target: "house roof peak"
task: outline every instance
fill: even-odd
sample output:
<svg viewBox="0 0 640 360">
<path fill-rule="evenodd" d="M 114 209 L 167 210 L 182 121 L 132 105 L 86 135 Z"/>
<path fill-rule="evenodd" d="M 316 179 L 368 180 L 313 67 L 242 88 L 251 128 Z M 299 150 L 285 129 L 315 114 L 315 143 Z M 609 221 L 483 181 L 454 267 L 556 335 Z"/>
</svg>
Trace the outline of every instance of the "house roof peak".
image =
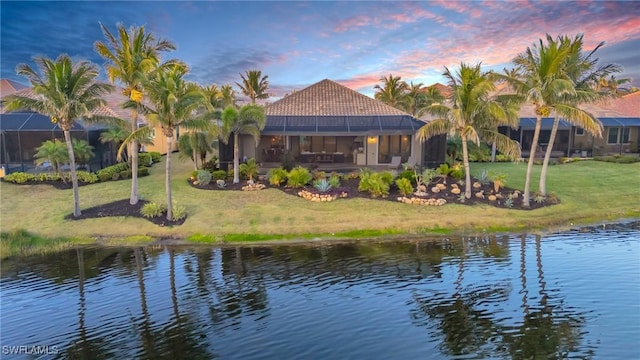
<svg viewBox="0 0 640 360">
<path fill-rule="evenodd" d="M 358 92 L 336 82 L 328 79 L 324 79 L 303 89 L 295 92 L 265 107 L 267 115 L 294 116 L 369 116 L 373 115 L 382 116 L 392 115 L 397 116 L 409 115 L 408 114 Z"/>
</svg>

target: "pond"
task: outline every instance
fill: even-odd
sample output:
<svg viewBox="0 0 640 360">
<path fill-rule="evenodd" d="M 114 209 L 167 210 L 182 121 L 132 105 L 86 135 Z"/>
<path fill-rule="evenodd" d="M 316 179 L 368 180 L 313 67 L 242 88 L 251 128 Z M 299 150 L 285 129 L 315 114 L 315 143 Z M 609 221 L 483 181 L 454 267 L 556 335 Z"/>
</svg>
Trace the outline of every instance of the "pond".
<svg viewBox="0 0 640 360">
<path fill-rule="evenodd" d="M 191 247 L 85 248 L 49 255 L 3 261 L 1 280 L 1 319 L 2 358 L 66 358 L 303 359 L 455 359 L 606 358 L 623 359 L 640 358 L 640 222 L 630 222 L 545 235 L 511 235 L 482 237 L 336 243 L 258 247 Z"/>
</svg>

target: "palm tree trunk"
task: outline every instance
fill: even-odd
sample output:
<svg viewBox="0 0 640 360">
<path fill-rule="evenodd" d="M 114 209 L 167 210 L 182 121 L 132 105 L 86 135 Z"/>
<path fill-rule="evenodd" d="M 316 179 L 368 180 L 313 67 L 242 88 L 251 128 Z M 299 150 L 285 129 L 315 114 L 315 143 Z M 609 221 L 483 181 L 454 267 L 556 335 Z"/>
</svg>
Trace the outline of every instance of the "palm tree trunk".
<svg viewBox="0 0 640 360">
<path fill-rule="evenodd" d="M 239 183 L 239 148 L 238 139 L 239 137 L 237 132 L 234 132 L 234 164 L 233 162 L 234 170 L 234 176 L 233 183 L 235 184 Z"/>
<path fill-rule="evenodd" d="M 535 157 L 535 153 L 537 149 L 537 145 L 540 131 L 542 118 L 541 115 L 537 115 L 533 138 L 531 146 L 526 175 L 523 198 L 523 207 L 530 207 L 530 191 L 531 175 L 534 161 Z"/>
<path fill-rule="evenodd" d="M 173 136 L 167 136 L 167 141 L 168 149 L 166 157 L 166 181 L 165 185 L 166 189 L 167 205 L 167 220 L 171 221 L 173 220 L 172 209 L 172 204 L 171 181 L 171 156 L 172 142 Z"/>
<path fill-rule="evenodd" d="M 492 143 L 491 156 L 491 161 L 493 164 L 496 160 L 497 147 L 495 142 Z"/>
<path fill-rule="evenodd" d="M 132 180 L 131 187 L 130 204 L 133 205 L 138 204 L 138 144 L 135 139 L 130 142 L 130 151 L 129 155 L 131 159 Z M 134 108 L 132 111 L 132 132 L 135 132 L 137 129 L 137 112 Z"/>
<path fill-rule="evenodd" d="M 79 200 L 79 196 L 78 181 L 76 169 L 75 157 L 69 129 L 63 131 L 67 148 L 69 158 L 70 162 L 70 168 L 72 180 L 73 193 L 74 201 L 74 207 L 73 216 L 77 217 L 81 215 Z"/>
<path fill-rule="evenodd" d="M 557 134 L 557 130 L 559 125 L 559 117 L 557 113 L 556 114 L 551 132 L 547 149 L 546 150 L 541 171 L 539 186 L 539 190 L 542 196 L 546 196 L 546 178 L 548 166 L 554 144 L 555 138 Z"/>
<path fill-rule="evenodd" d="M 472 186 L 471 182 L 470 169 L 468 155 L 468 151 L 467 140 L 466 136 L 461 134 L 461 138 L 463 154 L 463 162 L 465 170 L 465 198 L 470 199 L 471 197 L 471 190 Z"/>
</svg>

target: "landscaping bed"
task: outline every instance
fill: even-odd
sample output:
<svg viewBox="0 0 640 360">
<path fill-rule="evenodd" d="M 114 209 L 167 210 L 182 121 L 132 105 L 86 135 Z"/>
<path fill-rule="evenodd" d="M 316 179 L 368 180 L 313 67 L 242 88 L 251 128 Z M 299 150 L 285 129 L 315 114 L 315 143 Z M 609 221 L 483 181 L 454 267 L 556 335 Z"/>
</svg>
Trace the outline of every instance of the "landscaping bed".
<svg viewBox="0 0 640 360">
<path fill-rule="evenodd" d="M 496 193 L 492 184 L 482 184 L 472 177 L 472 184 L 477 184 L 472 190 L 472 195 L 470 199 L 464 199 L 458 194 L 451 193 L 453 188 L 458 187 L 464 194 L 464 186 L 458 185 L 459 179 L 448 177 L 437 182 L 430 183 L 425 195 L 410 195 L 405 198 L 444 200 L 449 204 L 457 204 L 470 205 L 483 204 L 500 208 L 531 210 L 558 204 L 560 200 L 553 196 L 548 196 L 543 202 L 541 197 L 536 202 L 535 197 L 530 202 L 530 208 L 522 207 L 522 195 L 520 190 L 503 187 Z M 363 198 L 384 201 L 398 202 L 403 196 L 396 185 L 390 186 L 389 195 L 381 197 L 373 197 L 367 192 L 359 191 L 360 178 L 353 179 L 342 179 L 339 187 L 333 188 L 326 192 L 320 192 L 313 186 L 309 185 L 298 188 L 283 186 L 278 187 L 270 185 L 266 182 L 261 182 L 267 188 L 274 188 L 293 196 L 300 196 L 301 191 L 317 195 L 330 195 L 338 199 Z M 247 181 L 242 181 L 237 184 L 227 183 L 223 188 L 212 182 L 206 185 L 199 184 L 195 186 L 193 180 L 189 178 L 189 184 L 195 188 L 204 190 L 225 191 L 240 191 L 247 185 Z M 434 194 L 432 189 L 439 183 L 447 187 Z M 513 204 L 509 206 L 506 199 L 517 194 L 512 200 Z M 496 196 L 495 200 L 491 195 Z M 482 197 L 478 196 L 482 192 Z"/>
<path fill-rule="evenodd" d="M 82 214 L 75 218 L 72 213 L 65 216 L 65 220 L 77 220 L 93 218 L 113 217 L 120 216 L 140 218 L 145 219 L 159 226 L 170 226 L 181 225 L 185 222 L 186 217 L 179 220 L 168 221 L 165 216 L 151 217 L 152 218 L 144 217 L 141 213 L 141 209 L 149 201 L 139 200 L 137 204 L 131 205 L 129 199 L 125 199 L 89 208 L 82 210 Z"/>
</svg>

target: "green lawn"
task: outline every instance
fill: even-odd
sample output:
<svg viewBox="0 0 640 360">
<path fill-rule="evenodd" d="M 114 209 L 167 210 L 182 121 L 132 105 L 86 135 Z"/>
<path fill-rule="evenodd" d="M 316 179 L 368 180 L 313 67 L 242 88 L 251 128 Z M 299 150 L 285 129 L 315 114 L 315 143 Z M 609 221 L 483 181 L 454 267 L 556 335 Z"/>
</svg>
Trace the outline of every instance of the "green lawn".
<svg viewBox="0 0 640 360">
<path fill-rule="evenodd" d="M 225 240 L 307 239 L 317 237 L 367 237 L 381 235 L 421 234 L 463 234 L 531 230 L 539 230 L 640 216 L 640 164 L 619 164 L 591 161 L 550 166 L 547 189 L 559 197 L 562 204 L 531 211 L 500 209 L 488 206 L 470 206 L 451 204 L 440 207 L 413 206 L 387 201 L 356 199 L 339 200 L 331 203 L 314 203 L 271 189 L 256 192 L 210 191 L 199 190 L 189 186 L 186 180 L 193 169 L 192 162 L 174 156 L 173 187 L 174 200 L 179 204 L 186 206 L 188 217 L 184 225 L 173 227 L 160 227 L 143 219 L 133 218 L 106 218 L 75 221 L 65 221 L 64 216 L 72 211 L 72 190 L 55 190 L 47 185 L 25 186 L 0 183 L 1 209 L 0 223 L 2 232 L 22 230 L 47 238 L 109 238 L 116 243 L 135 235 L 156 238 L 190 238 L 201 242 Z M 130 181 L 117 181 L 80 187 L 80 200 L 82 209 L 129 197 Z M 140 194 L 142 199 L 164 203 L 164 161 L 151 167 L 151 175 L 140 179 Z M 482 169 L 506 175 L 507 186 L 522 189 L 526 164 L 498 163 L 472 163 L 472 175 Z M 532 193 L 537 187 L 540 166 L 535 166 Z"/>
</svg>

